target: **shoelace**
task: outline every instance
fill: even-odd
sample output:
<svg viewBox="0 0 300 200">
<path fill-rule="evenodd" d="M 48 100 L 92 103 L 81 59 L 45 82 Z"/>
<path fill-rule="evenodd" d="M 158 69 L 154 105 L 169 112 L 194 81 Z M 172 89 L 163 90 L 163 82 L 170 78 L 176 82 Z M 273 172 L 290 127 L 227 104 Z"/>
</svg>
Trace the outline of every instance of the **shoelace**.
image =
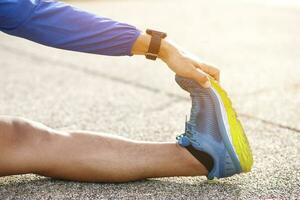
<svg viewBox="0 0 300 200">
<path fill-rule="evenodd" d="M 177 136 L 176 135 L 176 139 L 180 145 L 185 146 L 187 146 L 191 143 L 189 137 L 187 136 L 191 134 L 192 133 L 188 130 L 187 125 L 187 118 L 186 116 L 185 128 L 185 132 Z"/>
</svg>

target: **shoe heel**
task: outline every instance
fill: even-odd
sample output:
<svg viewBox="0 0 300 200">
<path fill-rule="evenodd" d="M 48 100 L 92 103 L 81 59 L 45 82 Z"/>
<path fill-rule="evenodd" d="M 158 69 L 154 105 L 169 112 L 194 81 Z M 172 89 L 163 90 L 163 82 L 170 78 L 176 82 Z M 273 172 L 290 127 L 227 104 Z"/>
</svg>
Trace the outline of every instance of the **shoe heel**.
<svg viewBox="0 0 300 200">
<path fill-rule="evenodd" d="M 241 167 L 236 165 L 227 150 L 225 150 L 224 160 L 214 160 L 214 167 L 212 171 L 208 174 L 207 178 L 210 180 L 214 179 L 215 177 L 218 178 L 222 178 L 229 177 L 242 172 Z"/>
<path fill-rule="evenodd" d="M 226 150 L 224 164 L 224 168 L 223 173 L 224 171 L 223 177 L 228 177 L 242 172 L 240 165 L 239 166 L 235 166 L 238 164 L 234 164 L 234 162 L 232 158 L 230 156 L 229 152 L 227 151 Z"/>
</svg>

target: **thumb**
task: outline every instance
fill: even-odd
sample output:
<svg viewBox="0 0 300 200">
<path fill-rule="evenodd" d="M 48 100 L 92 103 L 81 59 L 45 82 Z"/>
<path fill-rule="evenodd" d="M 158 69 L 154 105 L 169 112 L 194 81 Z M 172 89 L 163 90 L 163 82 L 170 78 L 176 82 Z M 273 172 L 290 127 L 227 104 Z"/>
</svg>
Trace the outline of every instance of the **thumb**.
<svg viewBox="0 0 300 200">
<path fill-rule="evenodd" d="M 211 84 L 210 82 L 207 74 L 201 70 L 197 68 L 197 70 L 196 68 L 193 72 L 192 78 L 199 84 L 204 88 L 208 88 L 212 85 Z"/>
</svg>

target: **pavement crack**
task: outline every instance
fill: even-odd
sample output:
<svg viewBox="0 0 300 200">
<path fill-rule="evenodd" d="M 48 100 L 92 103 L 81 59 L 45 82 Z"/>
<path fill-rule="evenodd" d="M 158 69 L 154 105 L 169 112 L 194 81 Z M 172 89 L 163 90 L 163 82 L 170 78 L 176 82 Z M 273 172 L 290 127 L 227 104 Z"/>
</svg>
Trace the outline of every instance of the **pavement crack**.
<svg viewBox="0 0 300 200">
<path fill-rule="evenodd" d="M 295 128 L 287 125 L 285 125 L 278 123 L 274 122 L 264 119 L 251 115 L 243 113 L 239 113 L 239 115 L 244 117 L 247 118 L 252 119 L 263 122 L 263 123 L 279 127 L 280 128 L 286 129 L 290 130 L 294 132 L 300 133 L 300 129 Z"/>
<path fill-rule="evenodd" d="M 120 77 L 110 75 L 99 71 L 93 70 L 86 68 L 82 68 L 81 66 L 71 63 L 62 61 L 52 60 L 46 57 L 34 54 L 27 52 L 5 45 L 1 45 L 0 48 L 1 49 L 7 52 L 9 52 L 25 57 L 29 58 L 38 63 L 43 62 L 49 64 L 58 65 L 62 67 L 62 68 L 66 68 L 70 70 L 75 70 L 87 74 L 91 76 L 95 76 L 103 78 L 111 81 L 129 85 L 141 89 L 146 90 L 150 92 L 156 93 L 160 93 L 170 98 L 175 99 L 179 101 L 187 101 L 190 99 L 174 93 L 164 91 L 159 89 L 136 82 L 120 78 Z M 293 131 L 299 133 L 300 133 L 300 129 L 274 122 L 254 116 L 248 114 L 240 113 L 238 115 L 248 118 L 260 121 L 266 124 L 268 124 Z M 161 105 L 156 108 L 152 109 L 152 111 L 160 110 L 165 109 L 170 106 L 170 102 L 164 103 L 166 104 Z M 265 89 L 254 92 L 256 93 L 260 93 L 267 90 Z M 293 87 L 296 89 L 300 89 L 298 84 Z M 174 102 L 172 100 L 171 104 Z"/>
<path fill-rule="evenodd" d="M 251 96 L 263 94 L 270 92 L 274 90 L 274 88 L 270 87 L 268 88 L 263 88 L 252 92 L 241 94 L 231 94 L 235 96 L 241 95 L 246 96 Z M 295 91 L 300 90 L 300 83 L 296 83 L 294 84 L 288 85 L 283 88 L 288 88 L 290 90 Z"/>
<path fill-rule="evenodd" d="M 39 63 L 43 62 L 52 65 L 60 66 L 62 68 L 71 69 L 69 70 L 78 71 L 87 74 L 91 76 L 95 76 L 103 78 L 111 81 L 120 83 L 128 85 L 151 92 L 156 93 L 160 93 L 167 96 L 167 97 L 174 98 L 174 97 L 178 99 L 179 100 L 186 100 L 186 98 L 174 93 L 165 91 L 146 85 L 133 81 L 120 78 L 121 77 L 114 76 L 98 71 L 87 68 L 84 68 L 79 65 L 74 64 L 72 63 L 61 61 L 53 60 L 46 57 L 34 54 L 27 52 L 25 52 L 19 49 L 13 48 L 9 46 L 3 45 L 4 46 L 0 46 L 0 48 L 8 52 L 8 51 L 15 54 L 28 58 L 32 59 L 35 62 Z"/>
</svg>

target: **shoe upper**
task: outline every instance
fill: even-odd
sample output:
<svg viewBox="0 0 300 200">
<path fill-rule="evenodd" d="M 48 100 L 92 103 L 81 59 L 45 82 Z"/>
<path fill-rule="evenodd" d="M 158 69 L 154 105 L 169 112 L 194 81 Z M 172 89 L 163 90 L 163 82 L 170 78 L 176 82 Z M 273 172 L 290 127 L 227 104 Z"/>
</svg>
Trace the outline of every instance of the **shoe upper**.
<svg viewBox="0 0 300 200">
<path fill-rule="evenodd" d="M 210 179 L 216 177 L 220 178 L 230 176 L 241 172 L 241 168 L 237 156 L 234 152 L 234 147 L 229 145 L 228 140 L 224 143 L 224 136 L 220 133 L 226 131 L 225 128 L 220 121 L 222 117 L 218 115 L 218 111 L 215 96 L 213 90 L 210 88 L 204 88 L 194 81 L 190 79 L 184 78 L 176 75 L 175 79 L 179 86 L 190 93 L 192 104 L 189 122 L 186 122 L 186 128 L 185 133 L 178 137 L 178 143 L 182 146 L 188 146 L 190 143 L 196 149 L 207 153 L 212 156 L 214 163 L 213 169 L 209 172 L 208 177 Z"/>
</svg>

